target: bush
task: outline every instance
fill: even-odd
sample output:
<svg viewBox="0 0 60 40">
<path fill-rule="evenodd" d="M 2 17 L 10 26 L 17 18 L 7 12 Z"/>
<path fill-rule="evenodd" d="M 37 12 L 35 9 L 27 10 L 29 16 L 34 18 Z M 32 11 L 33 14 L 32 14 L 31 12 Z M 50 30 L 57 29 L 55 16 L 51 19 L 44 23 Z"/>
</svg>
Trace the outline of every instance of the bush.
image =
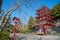
<svg viewBox="0 0 60 40">
<path fill-rule="evenodd" d="M 3 31 L 1 32 L 0 30 L 0 40 L 9 40 L 9 32 L 5 31 Z"/>
<path fill-rule="evenodd" d="M 30 32 L 26 29 L 22 31 L 22 33 L 26 33 Z"/>
</svg>

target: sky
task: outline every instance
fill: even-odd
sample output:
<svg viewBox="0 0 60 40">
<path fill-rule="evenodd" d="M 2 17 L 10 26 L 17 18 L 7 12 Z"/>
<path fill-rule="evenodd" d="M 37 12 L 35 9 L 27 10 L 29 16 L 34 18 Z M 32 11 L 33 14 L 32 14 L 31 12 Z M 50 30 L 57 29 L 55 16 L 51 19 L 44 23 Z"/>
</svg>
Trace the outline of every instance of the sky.
<svg viewBox="0 0 60 40">
<path fill-rule="evenodd" d="M 27 24 L 30 16 L 36 17 L 36 10 L 37 10 L 43 6 L 45 6 L 49 8 L 50 9 L 54 7 L 52 6 L 54 6 L 59 3 L 60 3 L 60 0 L 36 0 L 32 2 L 33 1 L 29 0 L 28 5 L 27 3 L 27 7 L 25 4 L 22 4 L 21 8 L 19 7 L 14 11 L 12 13 L 10 17 L 11 17 L 12 20 L 14 17 L 18 17 L 22 22 L 22 23 Z M 16 0 L 3 0 L 2 9 L 2 10 L 6 11 L 15 5 L 15 3 L 16 1 L 19 5 L 20 1 L 20 0 L 14 1 Z M 25 0 L 22 0 L 23 1 Z"/>
</svg>

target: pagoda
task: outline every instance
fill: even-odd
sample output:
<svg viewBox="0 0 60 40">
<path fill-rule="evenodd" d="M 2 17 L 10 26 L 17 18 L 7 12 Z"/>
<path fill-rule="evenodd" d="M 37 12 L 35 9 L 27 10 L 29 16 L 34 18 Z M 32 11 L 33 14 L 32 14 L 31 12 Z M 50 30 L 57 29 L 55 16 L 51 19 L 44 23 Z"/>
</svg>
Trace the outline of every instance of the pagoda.
<svg viewBox="0 0 60 40">
<path fill-rule="evenodd" d="M 47 34 L 48 31 L 51 31 L 51 29 L 53 26 L 53 22 L 52 18 L 53 18 L 51 15 L 51 13 L 49 9 L 45 6 L 43 6 L 39 9 L 35 11 L 37 11 L 36 15 L 38 15 L 34 18 L 36 18 L 36 22 L 35 27 L 39 29 L 39 31 L 41 31 L 45 33 L 43 34 Z"/>
</svg>

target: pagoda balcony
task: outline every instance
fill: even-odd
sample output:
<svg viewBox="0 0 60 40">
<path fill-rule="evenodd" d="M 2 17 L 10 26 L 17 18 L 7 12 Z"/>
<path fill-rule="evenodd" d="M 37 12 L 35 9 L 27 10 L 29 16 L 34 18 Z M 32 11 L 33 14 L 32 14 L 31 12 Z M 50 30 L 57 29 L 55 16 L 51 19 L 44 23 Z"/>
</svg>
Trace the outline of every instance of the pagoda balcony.
<svg viewBox="0 0 60 40">
<path fill-rule="evenodd" d="M 50 27 L 54 26 L 54 24 L 43 24 L 44 27 Z"/>
<path fill-rule="evenodd" d="M 39 24 L 41 22 L 38 20 L 34 21 Z"/>
<path fill-rule="evenodd" d="M 40 24 L 36 23 L 34 24 L 40 26 Z"/>
<path fill-rule="evenodd" d="M 43 14 L 42 17 L 44 17 L 53 18 L 51 15 L 47 14 Z"/>
<path fill-rule="evenodd" d="M 50 15 L 48 14 L 44 14 L 46 15 L 42 15 L 47 17 L 50 18 L 54 18 Z"/>
<path fill-rule="evenodd" d="M 38 16 L 36 17 L 35 18 L 39 19 L 44 17 L 42 16 Z"/>
<path fill-rule="evenodd" d="M 46 19 L 42 19 L 38 21 L 43 21 L 54 22 L 53 20 L 45 18 Z"/>
<path fill-rule="evenodd" d="M 45 12 L 47 11 L 44 12 L 43 11 L 35 13 L 38 15 L 39 14 L 50 14 L 50 12 Z"/>
<path fill-rule="evenodd" d="M 36 21 L 36 24 L 42 25 L 48 22 L 46 21 Z"/>
<path fill-rule="evenodd" d="M 45 17 L 41 17 L 41 18 L 35 20 L 51 20 L 51 18 Z"/>
<path fill-rule="evenodd" d="M 37 15 L 36 18 L 41 18 L 45 17 L 50 18 L 54 18 L 52 16 L 47 14 L 42 14 L 44 15 Z"/>
<path fill-rule="evenodd" d="M 40 13 L 36 13 L 36 15 L 40 15 Z"/>
<path fill-rule="evenodd" d="M 38 15 L 43 14 L 50 14 L 50 12 L 48 11 L 43 11 L 45 10 L 35 13 Z"/>
<path fill-rule="evenodd" d="M 41 19 L 36 19 L 37 21 L 36 22 L 46 21 L 51 22 L 55 22 L 53 20 L 46 18 L 42 19 L 44 18 L 39 18 Z"/>
<path fill-rule="evenodd" d="M 36 24 L 31 27 L 35 28 L 39 28 L 41 26 L 38 24 Z"/>
<path fill-rule="evenodd" d="M 39 19 L 41 18 L 38 16 L 34 18 Z"/>
<path fill-rule="evenodd" d="M 55 21 L 51 20 L 44 19 L 42 20 L 38 20 L 34 21 L 37 23 L 41 23 L 42 21 L 42 23 L 46 22 L 50 23 Z"/>
</svg>

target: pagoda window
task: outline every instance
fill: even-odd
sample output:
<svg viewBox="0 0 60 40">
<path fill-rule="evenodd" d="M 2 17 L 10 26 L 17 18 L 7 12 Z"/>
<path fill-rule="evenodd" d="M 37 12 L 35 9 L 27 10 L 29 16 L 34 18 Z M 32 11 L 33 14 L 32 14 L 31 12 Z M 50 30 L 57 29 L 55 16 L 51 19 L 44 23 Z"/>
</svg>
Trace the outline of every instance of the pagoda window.
<svg viewBox="0 0 60 40">
<path fill-rule="evenodd" d="M 39 17 L 42 17 L 44 15 L 40 14 Z"/>
<path fill-rule="evenodd" d="M 45 10 L 42 10 L 42 12 L 45 12 Z"/>
<path fill-rule="evenodd" d="M 39 19 L 42 20 L 42 18 Z"/>
<path fill-rule="evenodd" d="M 48 22 L 44 21 L 43 20 L 43 24 L 46 24 Z"/>
<path fill-rule="evenodd" d="M 44 19 L 48 17 L 43 17 L 43 19 Z"/>
<path fill-rule="evenodd" d="M 45 15 L 45 13 L 42 14 Z"/>
<path fill-rule="evenodd" d="M 45 8 L 46 11 L 49 9 Z"/>
<path fill-rule="evenodd" d="M 47 18 L 50 19 L 51 21 L 51 18 Z"/>
</svg>

